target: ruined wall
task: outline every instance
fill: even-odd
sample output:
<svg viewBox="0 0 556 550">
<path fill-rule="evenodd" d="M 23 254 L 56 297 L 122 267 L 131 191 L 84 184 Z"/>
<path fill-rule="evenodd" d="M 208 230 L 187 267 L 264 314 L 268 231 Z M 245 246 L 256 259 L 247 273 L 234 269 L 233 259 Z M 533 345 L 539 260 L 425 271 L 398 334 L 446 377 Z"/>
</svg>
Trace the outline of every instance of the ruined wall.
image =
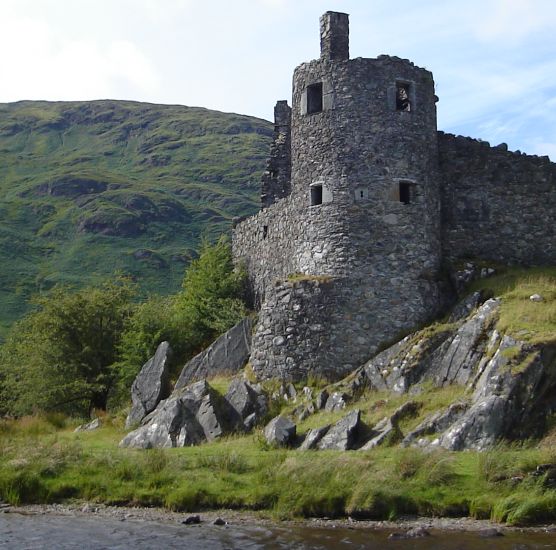
<svg viewBox="0 0 556 550">
<path fill-rule="evenodd" d="M 274 116 L 275 122 L 273 140 L 271 147 L 270 154 L 266 169 L 262 176 L 261 189 L 261 204 L 263 208 L 267 207 L 275 203 L 278 199 L 286 197 L 290 194 L 291 188 L 291 110 L 286 101 L 278 101 L 274 109 Z"/>
<path fill-rule="evenodd" d="M 507 151 L 507 146 L 492 147 L 485 142 L 439 132 L 439 158 L 442 181 L 441 185 L 443 254 L 446 259 L 453 261 L 468 258 L 482 258 L 509 264 L 540 265 L 556 265 L 556 164 L 549 161 L 548 157 L 538 157 Z"/>
</svg>

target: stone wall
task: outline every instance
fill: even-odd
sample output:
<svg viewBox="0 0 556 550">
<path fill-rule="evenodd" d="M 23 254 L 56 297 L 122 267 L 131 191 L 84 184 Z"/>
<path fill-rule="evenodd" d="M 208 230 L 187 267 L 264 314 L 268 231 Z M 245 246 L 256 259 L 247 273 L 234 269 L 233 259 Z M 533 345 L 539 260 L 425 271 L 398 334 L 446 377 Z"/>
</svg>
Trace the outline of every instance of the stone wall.
<svg viewBox="0 0 556 550">
<path fill-rule="evenodd" d="M 507 264 L 542 265 L 556 265 L 556 164 L 549 161 L 548 157 L 537 157 L 509 151 L 504 144 L 493 148 L 486 142 L 439 132 L 439 158 L 442 182 L 441 186 L 443 254 L 446 259 L 453 261 L 469 258 L 483 258 Z"/>
</svg>

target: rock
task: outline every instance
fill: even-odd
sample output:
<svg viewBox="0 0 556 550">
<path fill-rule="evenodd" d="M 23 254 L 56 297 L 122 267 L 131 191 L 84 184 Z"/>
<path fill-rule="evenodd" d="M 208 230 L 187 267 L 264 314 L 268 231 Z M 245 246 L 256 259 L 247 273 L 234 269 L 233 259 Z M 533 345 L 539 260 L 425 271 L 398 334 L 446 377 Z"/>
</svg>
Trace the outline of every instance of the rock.
<svg viewBox="0 0 556 550">
<path fill-rule="evenodd" d="M 201 520 L 200 515 L 192 515 L 185 518 L 182 522 L 182 524 L 187 525 L 201 524 Z"/>
<path fill-rule="evenodd" d="M 477 534 L 481 537 L 486 538 L 493 538 L 500 537 L 504 536 L 504 533 L 500 530 L 496 528 L 487 528 L 485 529 L 479 530 Z"/>
<path fill-rule="evenodd" d="M 295 402 L 297 398 L 297 392 L 295 388 L 292 383 L 288 383 L 285 387 L 283 394 L 286 400 L 290 400 Z"/>
<path fill-rule="evenodd" d="M 213 525 L 222 526 L 226 525 L 227 523 L 226 521 L 219 517 L 218 517 L 213 521 Z"/>
<path fill-rule="evenodd" d="M 395 437 L 399 431 L 399 428 L 393 424 L 390 418 L 385 418 L 375 425 L 371 430 L 372 436 L 360 449 L 361 451 L 369 450 L 381 445 Z"/>
<path fill-rule="evenodd" d="M 90 422 L 85 424 L 83 424 L 75 428 L 74 432 L 92 431 L 101 427 L 101 421 L 98 417 Z"/>
<path fill-rule="evenodd" d="M 260 386 L 252 384 L 241 378 L 235 378 L 232 381 L 224 398 L 231 408 L 233 412 L 232 422 L 236 429 L 250 431 L 258 420 L 262 419 L 268 413 L 268 401 L 266 396 Z"/>
<path fill-rule="evenodd" d="M 196 445 L 206 440 L 211 441 L 232 430 L 229 421 L 231 415 L 227 403 L 219 397 L 204 380 L 179 390 L 175 390 L 169 398 L 160 402 L 159 406 L 144 419 L 141 426 L 127 435 L 120 443 L 120 447 L 136 447 L 141 448 L 164 447 L 178 447 Z"/>
<path fill-rule="evenodd" d="M 220 337 L 207 348 L 188 362 L 182 370 L 174 389 L 180 389 L 197 380 L 204 379 L 220 374 L 235 374 L 243 368 L 249 357 L 251 346 L 251 335 L 252 321 L 248 317 L 240 322 Z"/>
<path fill-rule="evenodd" d="M 322 410 L 325 406 L 328 399 L 329 395 L 326 389 L 322 389 L 317 395 L 315 402 L 315 406 L 317 410 Z"/>
<path fill-rule="evenodd" d="M 544 300 L 543 296 L 540 295 L 535 293 L 529 297 L 530 301 L 535 302 L 540 302 L 544 301 Z"/>
<path fill-rule="evenodd" d="M 349 450 L 353 448 L 355 444 L 360 426 L 360 411 L 356 409 L 352 411 L 331 427 L 321 440 L 318 443 L 317 447 L 322 450 L 327 449 Z"/>
<path fill-rule="evenodd" d="M 336 410 L 340 410 L 345 408 L 348 400 L 349 400 L 349 396 L 345 393 L 338 392 L 334 392 L 326 401 L 325 410 L 331 412 Z"/>
<path fill-rule="evenodd" d="M 330 429 L 330 424 L 319 428 L 311 429 L 307 432 L 306 436 L 303 442 L 299 448 L 299 450 L 303 451 L 308 450 L 315 449 L 322 438 Z"/>
<path fill-rule="evenodd" d="M 414 527 L 405 532 L 395 532 L 390 534 L 388 538 L 391 539 L 405 539 L 422 538 L 431 536 L 429 531 L 423 527 Z"/>
<path fill-rule="evenodd" d="M 468 408 L 469 404 L 462 402 L 457 402 L 450 405 L 445 411 L 438 411 L 434 413 L 427 418 L 403 439 L 401 445 L 407 446 L 417 442 L 420 447 L 429 443 L 427 440 L 419 441 L 425 436 L 445 431 L 451 425 L 461 418 Z"/>
<path fill-rule="evenodd" d="M 482 296 L 482 292 L 478 291 L 467 296 L 462 300 L 456 304 L 451 313 L 448 319 L 448 323 L 453 323 L 465 318 L 480 305 L 483 301 Z"/>
<path fill-rule="evenodd" d="M 431 366 L 428 370 L 426 377 L 431 378 L 439 387 L 455 383 L 463 385 L 467 383 L 479 367 L 479 364 L 485 353 L 489 338 L 484 337 L 492 329 L 501 304 L 498 299 L 489 299 L 457 330 L 456 334 L 439 347 L 432 358 Z"/>
<path fill-rule="evenodd" d="M 292 421 L 285 417 L 281 416 L 277 416 L 269 422 L 264 431 L 265 437 L 268 444 L 280 446 L 287 446 L 292 444 L 296 436 L 296 426 Z"/>
<path fill-rule="evenodd" d="M 137 424 L 148 414 L 153 411 L 161 400 L 167 398 L 171 391 L 169 379 L 168 363 L 171 356 L 171 349 L 168 342 L 162 342 L 158 347 L 154 355 L 143 366 L 133 383 L 131 388 L 132 406 L 125 425 L 127 429 Z"/>
</svg>

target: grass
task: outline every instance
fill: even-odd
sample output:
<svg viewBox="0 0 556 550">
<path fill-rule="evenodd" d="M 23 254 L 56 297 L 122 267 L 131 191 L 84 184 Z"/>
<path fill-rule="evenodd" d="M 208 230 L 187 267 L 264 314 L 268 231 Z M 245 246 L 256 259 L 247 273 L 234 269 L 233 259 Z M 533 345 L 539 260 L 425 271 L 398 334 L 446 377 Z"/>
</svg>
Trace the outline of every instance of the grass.
<svg viewBox="0 0 556 550">
<path fill-rule="evenodd" d="M 554 328 L 556 324 L 556 267 L 546 267 L 542 268 L 512 268 L 506 270 L 498 276 L 477 281 L 472 285 L 470 291 L 482 289 L 494 296 L 503 296 L 497 328 L 501 332 L 532 344 L 556 342 L 556 332 Z M 540 302 L 534 302 L 529 299 L 532 294 L 540 294 L 544 299 Z"/>
<path fill-rule="evenodd" d="M 394 519 L 406 514 L 433 516 L 468 516 L 493 519 L 515 525 L 524 525 L 556 520 L 555 491 L 545 487 L 543 477 L 531 475 L 539 464 L 556 463 L 556 447 L 551 436 L 539 447 L 501 445 L 486 453 L 453 453 L 441 450 L 426 452 L 415 448 L 383 447 L 368 451 L 337 452 L 333 451 L 306 452 L 267 448 L 260 432 L 226 437 L 212 443 L 189 448 L 139 450 L 118 448 L 117 444 L 124 434 L 122 414 L 116 417 L 105 416 L 102 429 L 90 432 L 73 432 L 78 422 L 55 414 L 0 421 L 0 499 L 14 504 L 59 502 L 83 500 L 114 505 L 157 506 L 184 512 L 223 508 L 257 511 L 274 518 L 355 516 L 359 518 Z M 421 395 L 392 397 L 377 393 L 365 394 L 357 404 L 366 423 L 373 424 L 411 398 L 419 404 L 417 416 L 401 423 L 404 432 L 420 422 L 427 414 L 461 397 L 461 388 L 434 389 L 427 386 Z M 319 413 L 299 424 L 299 431 L 337 419 L 346 413 Z M 217 383 L 225 389 L 227 380 L 219 379 Z"/>
</svg>

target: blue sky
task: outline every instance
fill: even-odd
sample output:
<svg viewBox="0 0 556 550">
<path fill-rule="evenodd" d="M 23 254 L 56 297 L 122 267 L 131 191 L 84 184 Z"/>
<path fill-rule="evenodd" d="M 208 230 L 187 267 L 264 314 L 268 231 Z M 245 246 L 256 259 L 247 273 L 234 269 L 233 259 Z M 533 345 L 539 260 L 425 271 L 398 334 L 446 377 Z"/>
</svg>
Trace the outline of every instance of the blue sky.
<svg viewBox="0 0 556 550">
<path fill-rule="evenodd" d="M 505 141 L 511 149 L 556 158 L 556 4 L 549 0 L 305 0 L 0 0 L 0 103 L 24 99 L 77 100 L 108 98 L 202 106 L 271 119 L 275 100 L 291 98 L 291 77 L 294 66 L 319 56 L 318 17 L 328 9 L 350 13 L 351 57 L 374 57 L 384 53 L 408 58 L 433 72 L 437 88 L 439 129 L 486 140 L 494 145 Z"/>
</svg>

